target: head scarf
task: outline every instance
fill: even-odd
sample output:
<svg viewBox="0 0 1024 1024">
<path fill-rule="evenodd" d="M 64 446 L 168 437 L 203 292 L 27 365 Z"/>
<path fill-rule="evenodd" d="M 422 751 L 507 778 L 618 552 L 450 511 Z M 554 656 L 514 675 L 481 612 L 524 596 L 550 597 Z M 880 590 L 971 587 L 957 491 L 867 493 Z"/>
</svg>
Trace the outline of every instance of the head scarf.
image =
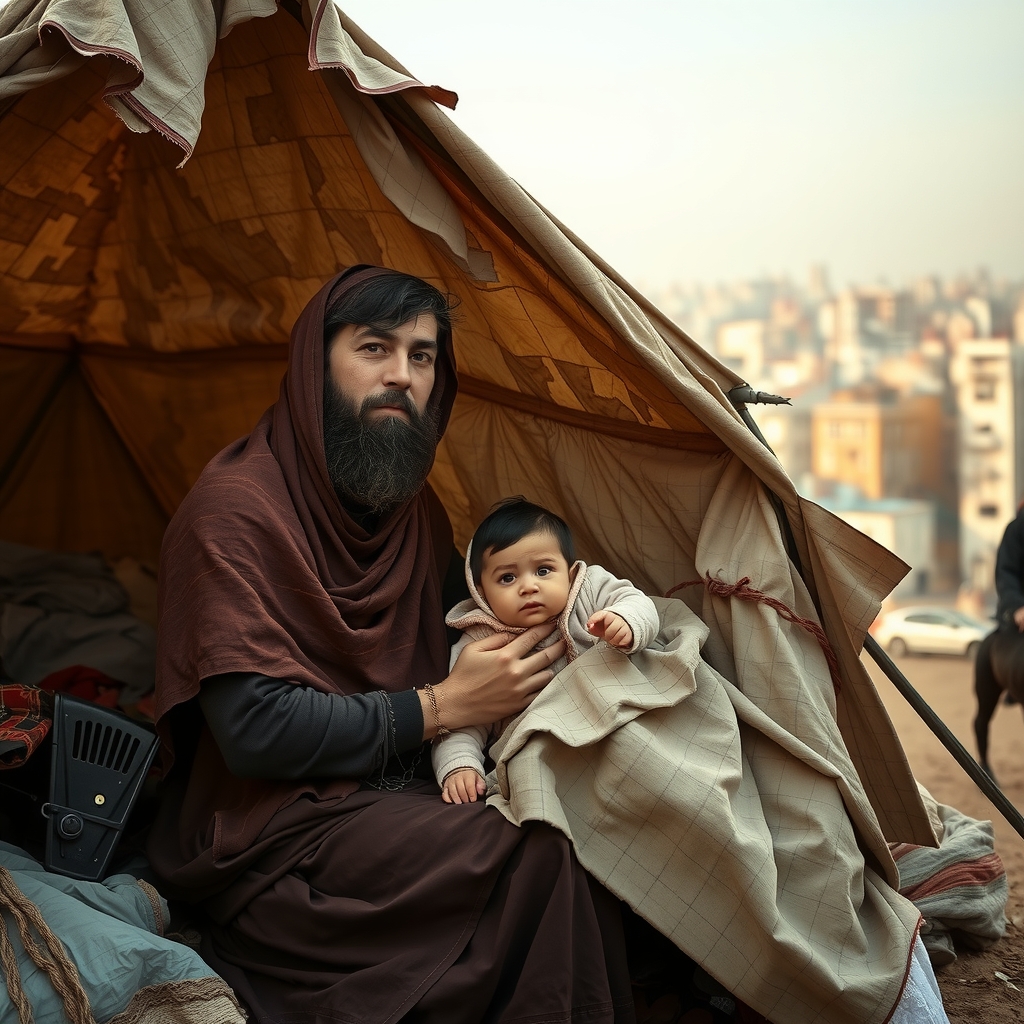
<svg viewBox="0 0 1024 1024">
<path fill-rule="evenodd" d="M 156 710 L 169 766 L 168 712 L 197 695 L 202 679 L 228 672 L 252 672 L 340 694 L 407 689 L 444 678 L 448 656 L 440 585 L 452 553 L 452 532 L 446 513 L 428 484 L 369 531 L 347 513 L 330 482 L 323 445 L 324 319 L 329 305 L 370 278 L 397 272 L 364 266 L 349 269 L 326 284 L 306 306 L 293 327 L 287 369 L 277 403 L 266 412 L 252 434 L 229 446 L 211 461 L 175 515 L 165 535 L 161 556 Z M 458 386 L 449 331 L 439 330 L 435 380 L 427 408 L 436 414 L 438 440 L 446 427 Z"/>
</svg>

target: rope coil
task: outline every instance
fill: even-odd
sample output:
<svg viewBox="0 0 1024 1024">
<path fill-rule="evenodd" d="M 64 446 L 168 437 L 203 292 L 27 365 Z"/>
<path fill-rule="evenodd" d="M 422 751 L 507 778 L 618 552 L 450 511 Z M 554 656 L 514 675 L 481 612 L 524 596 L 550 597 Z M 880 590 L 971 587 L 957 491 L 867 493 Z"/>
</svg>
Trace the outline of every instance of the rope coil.
<svg viewBox="0 0 1024 1024">
<path fill-rule="evenodd" d="M 71 1024 L 96 1024 L 76 966 L 68 956 L 63 945 L 46 923 L 39 909 L 18 887 L 8 869 L 0 865 L 0 960 L 8 993 L 18 1013 L 19 1024 L 33 1024 L 32 1009 L 22 985 L 20 971 L 3 912 L 9 913 L 15 922 L 24 949 L 37 968 L 46 974 L 63 1004 L 67 1021 Z M 48 957 L 32 935 L 33 928 L 49 953 Z"/>
</svg>

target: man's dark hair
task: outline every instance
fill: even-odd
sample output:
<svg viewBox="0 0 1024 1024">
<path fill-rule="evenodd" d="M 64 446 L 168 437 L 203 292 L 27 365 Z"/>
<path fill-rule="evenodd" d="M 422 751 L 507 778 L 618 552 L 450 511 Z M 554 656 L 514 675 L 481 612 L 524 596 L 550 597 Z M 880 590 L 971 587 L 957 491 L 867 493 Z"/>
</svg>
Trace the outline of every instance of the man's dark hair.
<svg viewBox="0 0 1024 1024">
<path fill-rule="evenodd" d="M 494 505 L 491 511 L 478 526 L 473 536 L 470 557 L 470 567 L 474 581 L 480 583 L 483 556 L 489 551 L 500 552 L 532 532 L 550 532 L 557 540 L 562 554 L 570 566 L 576 561 L 573 540 L 570 529 L 564 520 L 553 512 L 526 500 L 524 496 L 519 495 L 503 499 Z"/>
<path fill-rule="evenodd" d="M 437 320 L 439 337 L 451 331 L 452 312 L 455 306 L 454 297 L 447 296 L 432 285 L 416 277 L 400 273 L 388 273 L 372 277 L 348 290 L 326 310 L 324 325 L 324 343 L 328 346 L 338 330 L 349 325 L 369 326 L 384 331 L 390 331 L 417 318 L 420 314 L 431 313 Z"/>
</svg>

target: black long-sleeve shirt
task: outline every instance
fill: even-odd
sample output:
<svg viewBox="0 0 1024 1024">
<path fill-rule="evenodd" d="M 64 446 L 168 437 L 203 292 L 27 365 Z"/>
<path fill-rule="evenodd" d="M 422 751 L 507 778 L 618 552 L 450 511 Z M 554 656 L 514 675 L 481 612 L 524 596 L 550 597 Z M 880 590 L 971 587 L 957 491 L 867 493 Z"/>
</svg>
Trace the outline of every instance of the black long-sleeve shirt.
<svg viewBox="0 0 1024 1024">
<path fill-rule="evenodd" d="M 414 689 L 385 693 L 381 691 L 351 695 L 325 693 L 290 681 L 247 672 L 221 674 L 202 680 L 198 703 L 230 771 L 239 777 L 282 779 L 322 777 L 382 780 L 407 774 L 416 758 L 408 756 L 422 746 L 423 719 L 420 701 Z M 468 595 L 461 555 L 454 549 L 443 587 L 443 607 L 451 607 Z"/>
<path fill-rule="evenodd" d="M 421 746 L 424 722 L 419 699 L 414 689 L 384 695 L 382 691 L 346 696 L 322 692 L 286 681 L 252 673 L 229 673 L 205 679 L 200 691 L 200 707 L 230 771 L 237 776 L 270 779 L 297 779 L 310 777 L 367 778 L 379 773 L 391 758 Z"/>
<path fill-rule="evenodd" d="M 1016 629 L 1013 619 L 1014 612 L 1024 605 L 1024 509 L 1021 509 L 1015 518 L 1007 526 L 997 551 L 995 570 L 995 582 L 998 600 L 997 609 L 997 617 L 1000 629 Z"/>
</svg>

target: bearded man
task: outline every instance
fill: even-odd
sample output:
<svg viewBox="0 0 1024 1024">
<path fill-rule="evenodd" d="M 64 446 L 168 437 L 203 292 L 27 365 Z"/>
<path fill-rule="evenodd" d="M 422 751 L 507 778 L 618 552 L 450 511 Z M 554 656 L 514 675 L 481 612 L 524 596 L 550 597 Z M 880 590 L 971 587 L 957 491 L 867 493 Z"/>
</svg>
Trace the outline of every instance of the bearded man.
<svg viewBox="0 0 1024 1024">
<path fill-rule="evenodd" d="M 426 480 L 457 389 L 448 302 L 432 285 L 393 271 L 361 265 L 336 276 L 311 300 L 295 324 L 280 398 L 251 433 L 213 458 L 167 529 L 161 557 L 157 708 L 166 777 L 162 807 L 150 834 L 149 853 L 166 895 L 197 903 L 205 913 L 203 957 L 228 980 L 258 1022 L 395 1022 L 632 1021 L 633 1010 L 618 903 L 580 868 L 565 837 L 541 824 L 516 828 L 481 802 L 455 807 L 442 803 L 423 748 L 439 729 L 487 723 L 521 711 L 552 676 L 548 664 L 562 653 L 562 643 L 529 653 L 553 627 L 538 627 L 502 647 L 499 636 L 469 645 L 450 673 L 443 612 L 462 595 L 443 584 L 463 578 L 447 515 Z"/>
</svg>

